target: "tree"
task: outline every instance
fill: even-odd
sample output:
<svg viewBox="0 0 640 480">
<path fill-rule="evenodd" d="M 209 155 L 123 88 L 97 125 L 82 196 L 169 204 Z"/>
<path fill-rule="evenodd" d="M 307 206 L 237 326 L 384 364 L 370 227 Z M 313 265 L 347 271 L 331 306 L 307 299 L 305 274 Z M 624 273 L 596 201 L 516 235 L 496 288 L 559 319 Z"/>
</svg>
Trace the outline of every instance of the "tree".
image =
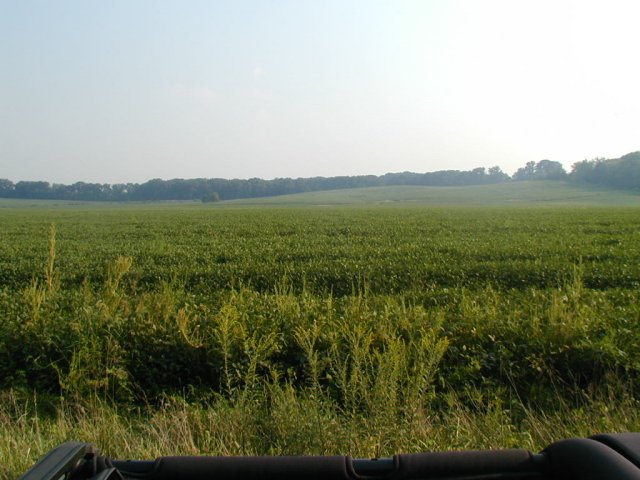
<svg viewBox="0 0 640 480">
<path fill-rule="evenodd" d="M 499 166 L 493 166 L 488 169 L 488 174 L 490 178 L 491 176 L 492 181 L 500 182 L 509 180 L 509 176 L 505 173 L 503 172 Z"/>
<path fill-rule="evenodd" d="M 585 160 L 573 164 L 570 176 L 570 180 L 581 183 L 587 183 L 616 188 L 640 190 L 640 152 L 634 152 L 617 159 L 607 160 L 603 158 L 598 158 L 591 160 Z"/>
<path fill-rule="evenodd" d="M 534 179 L 547 179 L 560 180 L 566 178 L 566 172 L 560 162 L 548 160 L 541 160 L 535 165 L 534 172 Z"/>
<path fill-rule="evenodd" d="M 591 160 L 585 160 L 577 162 L 572 165 L 572 170 L 570 174 L 570 179 L 573 181 L 583 183 L 595 183 L 595 176 L 596 168 L 597 164 L 602 162 L 605 160 L 602 158 L 598 158 Z"/>
<path fill-rule="evenodd" d="M 15 188 L 15 185 L 10 180 L 6 179 L 0 179 L 0 197 L 8 197 L 12 196 Z"/>
<path fill-rule="evenodd" d="M 538 162 L 531 161 L 527 162 L 525 166 L 517 170 L 514 176 L 514 180 L 560 180 L 566 178 L 566 172 L 560 162 L 548 160 L 542 160 Z"/>
<path fill-rule="evenodd" d="M 516 180 L 530 180 L 534 178 L 536 163 L 533 161 L 528 161 L 525 166 L 518 169 L 515 173 L 513 177 Z"/>
<path fill-rule="evenodd" d="M 211 203 L 218 202 L 220 201 L 220 197 L 218 193 L 219 192 L 214 191 L 202 197 L 202 202 L 205 203 Z"/>
<path fill-rule="evenodd" d="M 20 181 L 15 184 L 14 189 L 15 197 L 18 198 L 46 199 L 51 198 L 52 191 L 51 186 L 48 182 L 40 181 Z"/>
</svg>

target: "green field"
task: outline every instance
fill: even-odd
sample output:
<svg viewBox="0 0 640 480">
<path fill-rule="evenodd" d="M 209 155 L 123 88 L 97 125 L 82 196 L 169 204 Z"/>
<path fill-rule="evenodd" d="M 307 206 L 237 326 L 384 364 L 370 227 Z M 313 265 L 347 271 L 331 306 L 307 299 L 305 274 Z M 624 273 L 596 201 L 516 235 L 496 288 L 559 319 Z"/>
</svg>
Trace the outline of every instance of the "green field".
<svg viewBox="0 0 640 480">
<path fill-rule="evenodd" d="M 640 222 L 637 196 L 548 184 L 535 193 L 531 184 L 455 189 L 409 187 L 308 194 L 263 200 L 267 208 L 242 202 L 119 205 L 2 201 L 0 212 L 0 452 L 16 461 L 0 467 L 0 478 L 12 478 L 49 447 L 70 437 L 98 443 L 113 456 L 140 457 L 177 453 L 240 454 L 346 453 L 366 457 L 426 449 L 516 447 L 536 449 L 562 437 L 606 431 L 640 430 L 637 395 L 640 382 Z"/>
<path fill-rule="evenodd" d="M 323 206 L 355 205 L 444 206 L 636 206 L 640 206 L 640 195 L 637 193 L 591 186 L 582 186 L 559 181 L 522 181 L 497 184 L 458 187 L 391 186 L 312 192 L 267 198 L 235 200 L 223 203 L 236 205 Z"/>
<path fill-rule="evenodd" d="M 311 192 L 271 197 L 253 198 L 225 201 L 208 206 L 214 208 L 237 206 L 260 206 L 301 206 L 316 207 L 339 206 L 369 206 L 380 205 L 405 207 L 412 206 L 525 206 L 587 206 L 591 207 L 622 206 L 640 207 L 640 193 L 559 181 L 537 181 L 521 181 L 487 185 L 444 187 L 406 186 L 390 186 Z M 20 209 L 35 210 L 39 209 L 118 208 L 141 208 L 160 209 L 198 205 L 200 202 L 186 201 L 174 202 L 170 201 L 158 202 L 121 203 L 51 200 L 30 200 L 0 199 L 0 209 Z"/>
</svg>

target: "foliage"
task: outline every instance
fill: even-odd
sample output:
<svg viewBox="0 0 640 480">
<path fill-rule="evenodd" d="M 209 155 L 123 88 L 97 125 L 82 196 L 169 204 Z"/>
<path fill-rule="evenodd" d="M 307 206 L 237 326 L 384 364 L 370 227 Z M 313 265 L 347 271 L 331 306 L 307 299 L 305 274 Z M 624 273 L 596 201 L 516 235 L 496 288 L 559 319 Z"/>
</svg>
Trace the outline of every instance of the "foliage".
<svg viewBox="0 0 640 480">
<path fill-rule="evenodd" d="M 0 366 L 2 388 L 21 386 L 78 397 L 95 396 L 119 399 L 151 399 L 192 386 L 226 392 L 258 385 L 263 378 L 277 377 L 287 384 L 316 386 L 348 409 L 368 409 L 363 392 L 395 391 L 396 399 L 371 399 L 372 404 L 404 405 L 410 397 L 425 402 L 436 385 L 447 385 L 459 390 L 472 386 L 502 387 L 508 381 L 532 395 L 540 388 L 585 386 L 618 371 L 636 382 L 638 340 L 632 323 L 638 320 L 639 249 L 637 210 L 550 210 L 382 209 L 353 210 L 157 210 L 57 211 L 55 229 L 47 231 L 52 212 L 5 215 L 0 252 L 0 350 L 5 354 Z M 377 386 L 381 377 L 395 385 Z"/>
<path fill-rule="evenodd" d="M 218 192 L 214 191 L 202 197 L 202 202 L 205 203 L 209 203 L 218 202 L 221 200 L 219 195 Z"/>
<path fill-rule="evenodd" d="M 506 181 L 510 178 L 497 167 L 491 167 L 487 173 L 484 168 L 477 168 L 470 171 L 461 171 L 453 170 L 422 173 L 403 172 L 381 175 L 298 178 L 279 178 L 268 180 L 254 178 L 246 180 L 234 179 L 173 179 L 169 180 L 153 179 L 141 184 L 117 184 L 113 185 L 78 182 L 71 185 L 53 184 L 42 181 L 21 181 L 14 183 L 6 179 L 0 179 L 0 198 L 54 199 L 100 201 L 146 201 L 169 200 L 196 200 L 211 201 L 274 196 L 303 192 L 394 185 L 448 186 L 495 184 Z"/>
<path fill-rule="evenodd" d="M 611 187 L 615 188 L 636 190 L 640 190 L 640 152 L 635 152 L 626 155 L 618 159 L 609 160 L 598 158 L 591 160 L 585 160 L 576 163 L 572 166 L 571 179 L 579 183 L 586 183 Z"/>
<path fill-rule="evenodd" d="M 54 184 L 44 181 L 21 181 L 14 183 L 7 179 L 0 179 L 0 198 L 102 201 L 200 200 L 204 202 L 213 202 L 243 198 L 260 198 L 309 192 L 390 186 L 431 186 L 446 187 L 501 184 L 510 180 L 524 181 L 531 180 L 570 180 L 580 183 L 587 183 L 625 189 L 638 189 L 640 185 L 640 152 L 634 152 L 614 160 L 597 159 L 575 163 L 569 176 L 560 162 L 548 160 L 531 161 L 517 170 L 511 179 L 498 165 L 487 169 L 480 167 L 467 171 L 450 170 L 422 173 L 406 172 L 390 173 L 380 176 L 373 175 L 301 178 L 279 178 L 268 180 L 254 178 L 246 180 L 234 179 L 153 179 L 141 184 L 105 184 L 78 182 L 70 185 Z"/>
<path fill-rule="evenodd" d="M 214 396 L 195 402 L 180 396 L 167 397 L 156 407 L 126 409 L 98 400 L 78 404 L 13 390 L 0 394 L 0 450 L 3 460 L 0 464 L 0 480 L 14 480 L 48 450 L 70 439 L 78 439 L 98 445 L 105 454 L 120 459 L 151 459 L 165 455 L 350 455 L 361 458 L 433 450 L 466 449 L 522 448 L 537 452 L 552 442 L 563 438 L 582 437 L 598 432 L 640 431 L 640 415 L 637 403 L 627 395 L 605 389 L 592 393 L 593 398 L 584 398 L 574 407 L 558 402 L 554 409 L 547 411 L 536 410 L 519 403 L 506 403 L 474 393 L 472 406 L 465 405 L 453 394 L 448 396 L 446 405 L 437 412 L 429 411 L 381 425 L 378 417 L 346 416 L 338 409 L 309 392 L 298 391 L 288 386 L 269 385 L 261 398 L 228 400 Z"/>
<path fill-rule="evenodd" d="M 542 160 L 538 162 L 529 161 L 524 167 L 517 170 L 513 177 L 514 180 L 561 180 L 566 177 L 566 173 L 561 163 L 556 161 L 546 160 Z"/>
<path fill-rule="evenodd" d="M 351 453 L 368 456 L 392 451 L 450 447 L 540 446 L 563 435 L 589 434 L 596 430 L 637 429 L 636 397 L 640 379 L 640 236 L 638 208 L 388 208 L 272 209 L 215 208 L 200 206 L 157 209 L 145 207 L 0 211 L 0 390 L 51 399 L 57 416 L 48 417 L 39 445 L 43 448 L 65 435 L 76 435 L 127 455 L 119 436 L 134 435 L 144 456 L 172 453 L 178 444 L 188 453 Z M 9 411 L 23 404 L 9 397 L 0 409 L 1 443 L 24 422 Z M 614 401 L 617 414 L 604 410 Z M 37 408 L 28 417 L 38 422 Z"/>
</svg>

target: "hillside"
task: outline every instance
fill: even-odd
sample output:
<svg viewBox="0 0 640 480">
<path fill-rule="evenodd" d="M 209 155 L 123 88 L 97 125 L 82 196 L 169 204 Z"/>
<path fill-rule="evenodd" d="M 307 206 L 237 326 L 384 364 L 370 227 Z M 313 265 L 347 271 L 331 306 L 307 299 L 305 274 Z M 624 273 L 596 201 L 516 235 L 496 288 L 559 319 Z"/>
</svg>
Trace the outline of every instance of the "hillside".
<svg viewBox="0 0 640 480">
<path fill-rule="evenodd" d="M 640 206 L 640 195 L 628 192 L 591 186 L 578 185 L 556 181 L 525 181 L 488 185 L 463 186 L 451 187 L 393 186 L 348 189 L 305 193 L 271 197 L 244 199 L 222 202 L 217 205 L 274 205 L 283 206 L 306 205 L 311 206 L 392 204 L 407 205 L 452 205 L 471 206 L 541 205 L 629 206 Z"/>
<path fill-rule="evenodd" d="M 377 206 L 512 206 L 567 206 L 640 207 L 640 194 L 627 191 L 589 185 L 550 180 L 545 180 L 512 182 L 490 185 L 444 187 L 424 186 L 394 186 L 372 187 L 332 190 L 275 196 L 231 200 L 204 204 L 198 200 L 168 201 L 129 201 L 121 202 L 52 200 L 12 199 L 0 199 L 0 210 L 99 209 L 137 209 L 141 207 L 152 210 L 178 208 L 222 208 L 271 206 L 276 207 Z"/>
</svg>

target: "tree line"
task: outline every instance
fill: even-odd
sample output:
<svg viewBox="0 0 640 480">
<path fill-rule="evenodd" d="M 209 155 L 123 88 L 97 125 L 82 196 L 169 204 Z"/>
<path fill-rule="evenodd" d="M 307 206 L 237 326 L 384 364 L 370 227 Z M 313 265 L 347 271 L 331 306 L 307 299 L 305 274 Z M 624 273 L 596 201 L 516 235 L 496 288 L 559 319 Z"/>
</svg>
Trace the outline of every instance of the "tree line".
<svg viewBox="0 0 640 480">
<path fill-rule="evenodd" d="M 638 152 L 630 153 L 614 160 L 607 160 L 603 158 L 598 158 L 591 160 L 584 160 L 573 165 L 572 177 L 576 182 L 593 184 L 623 189 L 640 190 L 640 151 Z"/>
<path fill-rule="evenodd" d="M 52 183 L 44 181 L 20 181 L 16 183 L 6 179 L 0 179 L 0 198 L 42 199 L 98 201 L 145 201 L 168 200 L 193 200 L 212 201 L 271 196 L 327 190 L 398 185 L 431 186 L 457 186 L 494 184 L 512 181 L 539 180 L 560 180 L 626 189 L 640 190 L 640 152 L 634 152 L 617 159 L 608 160 L 599 158 L 575 163 L 570 173 L 566 172 L 561 163 L 549 160 L 531 161 L 510 176 L 496 166 L 487 169 L 480 167 L 469 171 L 449 170 L 424 173 L 403 172 L 399 173 L 389 173 L 379 176 L 371 175 L 303 178 L 279 178 L 267 180 L 257 178 L 245 179 L 223 179 L 219 178 L 175 179 L 167 180 L 155 179 L 142 183 L 108 184 L 77 182 L 69 185 Z"/>
</svg>

